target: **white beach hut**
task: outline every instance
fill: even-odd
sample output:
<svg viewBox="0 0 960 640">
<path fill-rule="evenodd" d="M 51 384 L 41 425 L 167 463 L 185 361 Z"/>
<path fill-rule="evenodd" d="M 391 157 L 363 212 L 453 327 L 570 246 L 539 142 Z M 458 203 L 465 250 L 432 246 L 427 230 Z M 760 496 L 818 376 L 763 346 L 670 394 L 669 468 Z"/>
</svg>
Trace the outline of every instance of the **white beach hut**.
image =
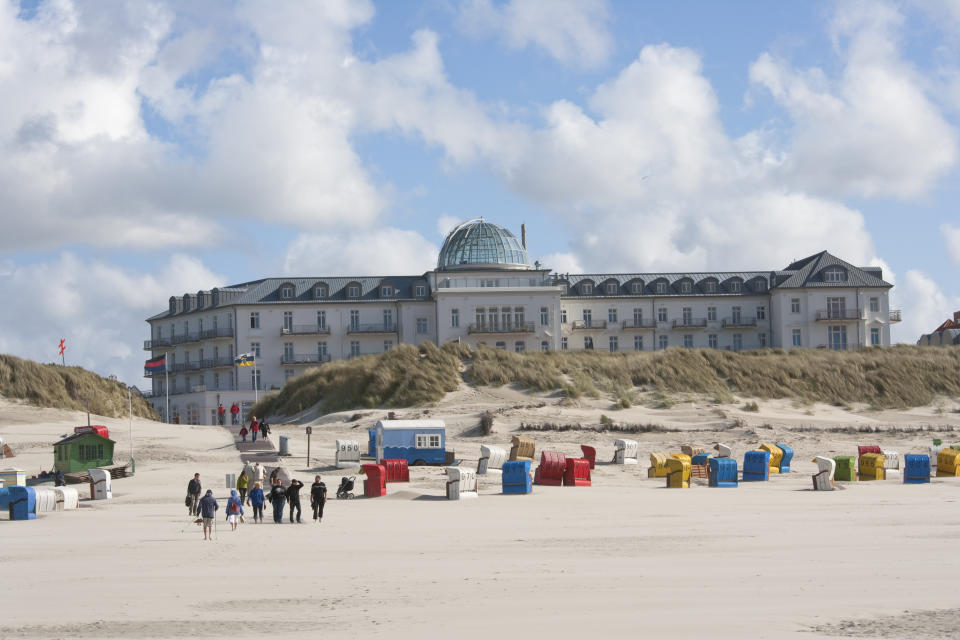
<svg viewBox="0 0 960 640">
<path fill-rule="evenodd" d="M 447 477 L 446 490 L 447 499 L 456 500 L 474 498 L 478 497 L 477 479 L 474 471 L 460 467 L 450 467 L 445 469 Z"/>
<path fill-rule="evenodd" d="M 352 440 L 336 440 L 335 465 L 339 468 L 344 468 L 355 467 L 359 465 L 360 457 L 360 445 L 358 441 Z"/>
<path fill-rule="evenodd" d="M 36 514 L 56 511 L 56 494 L 53 488 L 45 487 L 34 487 L 36 503 L 35 512 Z"/>
<path fill-rule="evenodd" d="M 105 469 L 95 468 L 88 471 L 90 478 L 91 499 L 95 500 L 112 499 L 112 484 L 110 472 Z"/>
<path fill-rule="evenodd" d="M 716 443 L 713 448 L 717 451 L 717 455 L 714 457 L 721 458 L 727 458 L 732 457 L 732 451 L 731 447 L 725 444 L 721 443 Z"/>
<path fill-rule="evenodd" d="M 628 439 L 618 439 L 614 441 L 615 453 L 614 462 L 617 464 L 638 464 L 638 442 Z"/>
<path fill-rule="evenodd" d="M 818 456 L 813 459 L 818 465 L 818 473 L 813 476 L 814 489 L 820 491 L 830 491 L 834 490 L 833 479 L 835 471 L 836 463 L 832 458 L 820 456 Z"/>
<path fill-rule="evenodd" d="M 489 472 L 502 473 L 502 469 L 503 463 L 507 461 L 508 454 L 506 448 L 486 445 L 480 444 L 481 455 L 478 462 L 477 475 L 484 475 Z"/>
<path fill-rule="evenodd" d="M 56 511 L 61 511 L 77 509 L 79 505 L 79 494 L 76 488 L 65 486 L 53 488 L 56 495 Z"/>
</svg>

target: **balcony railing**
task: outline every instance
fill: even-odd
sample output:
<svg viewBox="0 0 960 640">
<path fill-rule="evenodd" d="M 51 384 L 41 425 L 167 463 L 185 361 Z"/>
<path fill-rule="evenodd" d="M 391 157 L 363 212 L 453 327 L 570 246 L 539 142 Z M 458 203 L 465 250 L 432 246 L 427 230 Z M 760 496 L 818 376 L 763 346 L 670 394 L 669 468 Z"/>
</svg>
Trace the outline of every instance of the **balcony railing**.
<svg viewBox="0 0 960 640">
<path fill-rule="evenodd" d="M 290 364 L 317 364 L 329 362 L 331 358 L 329 354 L 308 353 L 306 354 L 283 354 L 281 357 L 281 363 L 285 365 Z"/>
<path fill-rule="evenodd" d="M 707 320 L 704 318 L 689 318 L 687 319 L 674 319 L 672 325 L 674 329 L 685 328 L 703 328 L 707 326 Z"/>
<path fill-rule="evenodd" d="M 625 320 L 621 323 L 624 330 L 633 329 L 654 329 L 656 326 L 656 320 L 644 320 Z"/>
<path fill-rule="evenodd" d="M 234 328 L 219 328 L 206 330 L 196 333 L 190 333 L 175 335 L 169 338 L 161 338 L 144 341 L 144 350 L 149 350 L 170 347 L 182 344 L 207 340 L 223 338 L 232 338 L 234 335 Z"/>
<path fill-rule="evenodd" d="M 589 320 L 591 321 L 582 320 L 572 322 L 572 328 L 575 330 L 589 330 L 606 329 L 608 322 L 605 320 Z"/>
<path fill-rule="evenodd" d="M 232 367 L 234 363 L 233 358 L 219 358 L 215 359 L 206 359 L 187 362 L 171 363 L 168 365 L 169 373 L 179 373 L 214 368 L 219 368 Z M 156 373 L 152 372 L 146 372 L 145 377 L 163 376 L 163 372 Z"/>
<path fill-rule="evenodd" d="M 757 319 L 753 317 L 742 317 L 738 318 L 724 318 L 721 325 L 725 328 L 748 328 L 757 326 Z"/>
<path fill-rule="evenodd" d="M 468 328 L 468 334 L 522 334 L 535 333 L 535 322 L 527 322 L 517 325 L 513 324 L 505 325 L 474 324 L 470 324 Z"/>
<path fill-rule="evenodd" d="M 896 323 L 901 322 L 901 310 L 889 310 L 889 323 Z"/>
<path fill-rule="evenodd" d="M 390 334 L 397 333 L 397 325 L 393 323 L 381 323 L 377 324 L 355 324 L 348 327 L 347 334 L 381 334 L 386 333 Z"/>
<path fill-rule="evenodd" d="M 850 310 L 818 310 L 816 313 L 816 321 L 834 322 L 839 321 L 857 321 L 866 319 L 864 310 L 852 309 Z"/>
<path fill-rule="evenodd" d="M 281 335 L 307 335 L 330 334 L 330 330 L 327 326 L 309 325 L 291 325 L 293 326 L 281 328 Z"/>
</svg>

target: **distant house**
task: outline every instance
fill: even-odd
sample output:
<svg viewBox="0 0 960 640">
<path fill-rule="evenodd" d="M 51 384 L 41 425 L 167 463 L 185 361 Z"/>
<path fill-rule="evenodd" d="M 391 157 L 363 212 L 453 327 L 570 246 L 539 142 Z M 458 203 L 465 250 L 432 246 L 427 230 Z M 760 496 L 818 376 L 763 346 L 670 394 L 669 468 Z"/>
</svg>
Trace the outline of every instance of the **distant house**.
<svg viewBox="0 0 960 640">
<path fill-rule="evenodd" d="M 66 473 L 84 471 L 95 468 L 113 465 L 114 441 L 95 432 L 86 433 L 75 433 L 54 444 L 55 469 Z"/>
<path fill-rule="evenodd" d="M 921 336 L 917 343 L 920 346 L 960 346 L 960 310 L 953 314 L 953 319 L 948 319 L 932 332 Z"/>
</svg>

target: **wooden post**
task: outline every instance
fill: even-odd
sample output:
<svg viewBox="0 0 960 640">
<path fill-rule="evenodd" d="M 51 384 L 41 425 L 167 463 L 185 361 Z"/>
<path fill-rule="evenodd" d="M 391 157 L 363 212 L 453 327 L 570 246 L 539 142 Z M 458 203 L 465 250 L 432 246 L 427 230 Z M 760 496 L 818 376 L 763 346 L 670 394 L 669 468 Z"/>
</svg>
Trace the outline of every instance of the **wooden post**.
<svg viewBox="0 0 960 640">
<path fill-rule="evenodd" d="M 307 441 L 308 439 L 307 448 L 307 468 L 310 469 L 310 447 L 312 431 L 312 427 L 307 425 L 306 429 Z"/>
</svg>

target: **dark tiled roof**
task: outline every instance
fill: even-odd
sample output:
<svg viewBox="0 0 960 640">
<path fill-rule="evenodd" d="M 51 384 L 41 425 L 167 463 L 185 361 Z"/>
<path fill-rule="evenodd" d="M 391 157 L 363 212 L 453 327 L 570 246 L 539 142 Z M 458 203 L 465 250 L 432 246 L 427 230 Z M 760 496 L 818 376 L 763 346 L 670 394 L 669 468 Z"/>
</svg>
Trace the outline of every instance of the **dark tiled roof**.
<svg viewBox="0 0 960 640">
<path fill-rule="evenodd" d="M 850 264 L 834 256 L 825 250 L 817 254 L 793 263 L 785 270 L 777 272 L 776 287 L 785 288 L 824 287 L 885 287 L 889 288 L 893 286 L 874 274 L 880 274 L 879 269 L 869 267 L 869 271 Z M 824 282 L 822 273 L 829 266 L 840 266 L 847 272 L 847 280 L 839 282 Z"/>
</svg>

